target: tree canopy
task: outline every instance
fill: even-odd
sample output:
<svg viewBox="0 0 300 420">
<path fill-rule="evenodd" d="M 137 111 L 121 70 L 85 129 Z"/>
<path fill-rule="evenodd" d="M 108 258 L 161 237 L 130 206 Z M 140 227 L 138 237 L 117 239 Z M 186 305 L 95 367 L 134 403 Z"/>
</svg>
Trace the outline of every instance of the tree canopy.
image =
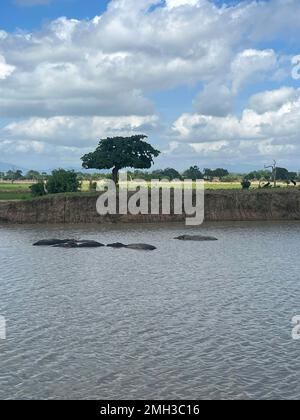
<svg viewBox="0 0 300 420">
<path fill-rule="evenodd" d="M 204 171 L 204 178 L 208 180 L 212 180 L 214 178 L 221 178 L 221 179 L 229 175 L 229 174 L 228 170 L 222 168 L 218 168 L 214 170 L 208 169 L 210 168 L 205 168 Z"/>
<path fill-rule="evenodd" d="M 268 170 L 261 170 L 257 171 L 253 171 L 246 176 L 247 179 L 252 180 L 259 180 L 257 181 L 265 180 L 270 181 L 272 177 L 272 173 Z"/>
<path fill-rule="evenodd" d="M 25 178 L 28 180 L 41 180 L 42 178 L 42 176 L 38 171 L 34 170 L 30 170 L 26 173 Z"/>
<path fill-rule="evenodd" d="M 96 169 L 100 170 L 109 169 L 113 169 L 113 179 L 117 184 L 118 180 L 118 175 L 120 170 L 126 168 L 146 169 L 150 168 L 154 162 L 154 158 L 159 156 L 160 152 L 152 147 L 152 146 L 144 140 L 148 137 L 144 135 L 136 135 L 129 137 L 118 137 L 102 139 L 94 152 L 87 154 L 82 157 L 83 164 L 81 165 L 86 169 Z"/>
<path fill-rule="evenodd" d="M 22 170 L 18 170 L 12 171 L 14 170 L 8 170 L 6 174 L 5 179 L 9 180 L 13 182 L 23 179 L 23 174 Z"/>
<path fill-rule="evenodd" d="M 298 174 L 294 172 L 290 172 L 285 168 L 277 167 L 276 170 L 276 179 L 278 180 L 285 181 L 293 179 L 295 179 L 297 175 Z"/>
<path fill-rule="evenodd" d="M 63 169 L 59 169 L 53 171 L 51 176 L 48 178 L 47 187 L 47 191 L 51 194 L 70 192 L 77 192 L 79 188 L 79 183 L 77 178 L 77 174 L 73 171 L 67 171 Z"/>
<path fill-rule="evenodd" d="M 172 168 L 167 168 L 165 169 L 160 169 L 156 170 L 151 173 L 150 178 L 154 179 L 156 178 L 160 180 L 166 179 L 171 181 L 176 179 L 180 180 L 181 178 L 181 177 L 180 173 L 176 170 Z"/>
<path fill-rule="evenodd" d="M 192 179 L 194 181 L 198 179 L 202 179 L 203 178 L 203 174 L 199 168 L 198 166 L 194 166 L 192 167 L 191 167 L 183 173 L 184 178 L 188 179 Z"/>
</svg>

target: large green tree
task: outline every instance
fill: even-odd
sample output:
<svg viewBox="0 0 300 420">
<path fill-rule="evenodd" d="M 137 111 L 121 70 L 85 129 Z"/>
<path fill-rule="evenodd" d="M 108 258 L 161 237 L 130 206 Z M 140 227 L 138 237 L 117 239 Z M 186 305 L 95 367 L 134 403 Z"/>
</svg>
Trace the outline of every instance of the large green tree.
<svg viewBox="0 0 300 420">
<path fill-rule="evenodd" d="M 159 156 L 160 152 L 152 147 L 152 146 L 144 140 L 148 137 L 144 135 L 137 135 L 129 137 L 118 137 L 102 139 L 94 152 L 87 154 L 81 158 L 85 169 L 96 169 L 101 170 L 108 169 L 112 169 L 112 176 L 115 183 L 117 184 L 119 179 L 119 171 L 125 168 L 146 169 L 150 168 L 154 161 L 154 158 Z"/>
</svg>

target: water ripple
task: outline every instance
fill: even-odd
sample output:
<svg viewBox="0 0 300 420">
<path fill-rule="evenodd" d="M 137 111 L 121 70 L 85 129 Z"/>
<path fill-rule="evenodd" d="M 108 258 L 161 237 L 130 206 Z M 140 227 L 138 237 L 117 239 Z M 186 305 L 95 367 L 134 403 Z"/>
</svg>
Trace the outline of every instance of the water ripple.
<svg viewBox="0 0 300 420">
<path fill-rule="evenodd" d="M 183 225 L 111 226 L 28 226 L 18 227 L 0 226 L 0 259 L 2 267 L 0 281 L 0 315 L 7 317 L 7 341 L 0 341 L 0 399 L 146 399 L 299 399 L 300 385 L 298 378 L 300 372 L 299 343 L 291 340 L 291 318 L 300 313 L 299 272 L 300 268 L 299 223 L 220 223 L 206 225 L 198 229 L 201 233 L 217 236 L 220 241 L 209 243 L 183 243 L 170 239 L 185 232 Z M 149 242 L 159 249 L 151 254 L 104 248 L 92 250 L 64 250 L 52 248 L 33 248 L 30 243 L 46 237 L 74 237 L 100 240 L 102 242 Z"/>
</svg>

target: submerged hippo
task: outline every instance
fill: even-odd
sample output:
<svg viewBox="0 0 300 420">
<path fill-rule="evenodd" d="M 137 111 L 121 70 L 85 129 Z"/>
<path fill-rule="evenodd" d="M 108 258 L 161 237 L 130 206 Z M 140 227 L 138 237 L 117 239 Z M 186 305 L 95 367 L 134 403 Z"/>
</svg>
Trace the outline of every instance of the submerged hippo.
<svg viewBox="0 0 300 420">
<path fill-rule="evenodd" d="M 209 236 L 197 235 L 184 235 L 180 236 L 173 239 L 184 241 L 217 241 L 218 239 L 214 237 Z"/>
<path fill-rule="evenodd" d="M 95 248 L 104 247 L 105 245 L 96 241 L 81 241 L 77 242 L 77 247 L 80 248 Z"/>
<path fill-rule="evenodd" d="M 66 241 L 62 243 L 60 243 L 53 245 L 53 247 L 58 248 L 77 248 L 77 242 L 74 240 L 70 240 Z"/>
<path fill-rule="evenodd" d="M 126 248 L 136 250 L 141 250 L 152 251 L 157 249 L 156 247 L 151 245 L 145 244 L 130 244 L 126 246 Z"/>
<path fill-rule="evenodd" d="M 35 246 L 52 246 L 66 243 L 67 242 L 71 240 L 66 239 L 62 240 L 58 239 L 46 239 L 37 242 L 32 245 Z"/>
<path fill-rule="evenodd" d="M 107 245 L 107 247 L 116 248 L 114 249 L 128 248 L 126 249 L 141 250 L 152 251 L 156 249 L 154 246 L 146 244 L 131 244 L 127 245 L 120 243 L 115 243 Z"/>
<path fill-rule="evenodd" d="M 122 243 L 117 242 L 117 243 L 108 244 L 107 247 L 118 249 L 123 248 L 127 248 L 125 247 L 127 246 Z"/>
<path fill-rule="evenodd" d="M 98 242 L 94 241 L 86 240 L 82 240 L 78 241 L 74 239 L 66 239 L 62 240 L 56 239 L 51 239 L 47 240 L 43 240 L 35 243 L 34 246 L 47 246 L 65 248 L 90 248 L 103 247 L 104 245 Z"/>
<path fill-rule="evenodd" d="M 69 241 L 59 244 L 54 245 L 54 247 L 65 248 L 95 248 L 104 247 L 104 244 L 99 243 L 99 242 L 87 240 L 78 241 L 74 240 L 69 240 Z"/>
</svg>

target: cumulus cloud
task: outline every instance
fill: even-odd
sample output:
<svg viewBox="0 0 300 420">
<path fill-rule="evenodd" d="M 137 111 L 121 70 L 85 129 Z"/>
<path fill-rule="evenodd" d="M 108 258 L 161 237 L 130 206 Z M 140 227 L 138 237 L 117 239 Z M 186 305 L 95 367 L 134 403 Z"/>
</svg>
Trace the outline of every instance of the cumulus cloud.
<svg viewBox="0 0 300 420">
<path fill-rule="evenodd" d="M 289 35 L 291 39 L 300 33 L 300 4 L 298 0 L 263 2 L 240 2 L 231 6 L 217 6 L 214 2 L 206 0 L 111 0 L 106 12 L 90 20 L 60 18 L 43 26 L 39 31 L 8 33 L 0 30 L 0 118 L 9 118 L 13 121 L 0 131 L 0 144 L 15 142 L 22 148 L 27 140 L 31 148 L 39 142 L 49 151 L 68 149 L 76 158 L 85 146 L 103 134 L 147 130 L 169 143 L 162 147 L 175 155 L 182 146 L 189 148 L 189 152 L 228 154 L 233 158 L 242 147 L 249 153 L 249 141 L 258 153 L 267 153 L 273 143 L 278 151 L 282 144 L 295 146 L 296 142 L 294 118 L 298 118 L 297 109 L 299 98 L 297 90 L 286 88 L 271 92 L 263 92 L 252 97 L 241 117 L 233 115 L 235 101 L 249 83 L 277 78 L 282 74 L 282 61 L 275 44 L 268 47 L 266 41 Z M 203 87 L 194 100 L 195 114 L 182 114 L 174 123 L 170 136 L 166 136 L 158 119 L 152 92 L 168 91 L 182 86 Z M 17 0 L 27 5 L 45 1 L 41 0 Z"/>
<path fill-rule="evenodd" d="M 194 6 L 201 2 L 198 1 L 200 0 L 166 0 L 166 4 L 169 9 L 170 9 L 183 6 Z"/>
<path fill-rule="evenodd" d="M 231 66 L 232 78 L 232 87 L 234 92 L 238 92 L 242 88 L 244 84 L 250 81 L 250 79 L 253 84 L 257 79 L 262 80 L 265 76 L 270 76 L 271 72 L 275 71 L 276 67 L 277 61 L 276 53 L 272 50 L 261 50 L 247 49 L 238 54 L 233 61 Z"/>
<path fill-rule="evenodd" d="M 139 114 L 144 115 L 153 113 L 154 107 L 146 97 L 150 90 L 165 90 L 184 85 L 192 85 L 201 82 L 208 84 L 220 79 L 223 74 L 233 73 L 235 87 L 240 85 L 255 72 L 269 71 L 276 61 L 273 51 L 245 50 L 232 62 L 238 51 L 237 41 L 242 39 L 251 26 L 245 24 L 246 5 L 228 8 L 218 8 L 212 3 L 206 0 L 197 1 L 169 0 L 166 5 L 149 12 L 149 6 L 161 3 L 154 0 L 133 1 L 129 0 L 112 0 L 105 14 L 88 21 L 60 18 L 48 24 L 39 32 L 10 34 L 0 38 L 0 51 L 16 69 L 10 80 L 0 86 L 0 117 L 71 115 L 124 115 Z"/>
<path fill-rule="evenodd" d="M 32 118 L 10 123 L 4 126 L 0 131 L 0 145 L 1 159 L 11 161 L 12 158 L 17 163 L 16 158 L 20 158 L 31 161 L 33 156 L 40 156 L 36 163 L 40 168 L 44 160 L 50 166 L 63 166 L 67 164 L 76 167 L 80 167 L 80 157 L 84 154 L 95 148 L 101 138 L 112 136 L 129 136 L 135 133 L 155 133 L 161 129 L 159 120 L 157 116 L 103 117 L 62 117 L 42 118 Z"/>
<path fill-rule="evenodd" d="M 300 95 L 297 100 L 292 102 L 287 102 L 278 109 L 274 111 L 268 111 L 260 114 L 251 109 L 245 109 L 239 119 L 237 116 L 232 115 L 224 117 L 215 117 L 196 114 L 184 114 L 173 124 L 173 132 L 179 140 L 192 143 L 201 143 L 211 141 L 211 142 L 223 140 L 236 140 L 240 141 L 249 140 L 272 139 L 280 141 L 284 144 L 288 142 L 293 143 L 298 142 L 298 135 L 300 127 Z"/>
<path fill-rule="evenodd" d="M 203 89 L 194 100 L 194 105 L 197 112 L 201 114 L 215 116 L 225 116 L 233 112 L 235 99 L 247 85 L 252 84 L 258 81 L 269 80 L 278 76 L 281 69 L 279 69 L 279 60 L 274 50 L 266 50 L 246 49 L 241 52 L 237 53 L 232 59 L 229 70 L 215 78 L 212 82 L 205 83 Z"/>
<path fill-rule="evenodd" d="M 7 64 L 5 57 L 3 57 L 0 53 L 0 80 L 4 80 L 10 76 L 12 74 L 15 69 L 15 67 L 11 65 Z"/>
<path fill-rule="evenodd" d="M 270 91 L 261 92 L 252 96 L 249 100 L 249 107 L 258 113 L 262 114 L 268 111 L 275 111 L 280 109 L 285 103 L 299 99 L 300 95 L 300 90 L 292 87 L 282 87 L 282 88 Z"/>
<path fill-rule="evenodd" d="M 172 128 L 174 138 L 177 142 L 187 144 L 192 147 L 194 151 L 202 155 L 212 158 L 217 154 L 220 162 L 231 157 L 231 163 L 237 159 L 241 162 L 254 164 L 260 162 L 266 161 L 266 159 L 277 158 L 281 161 L 285 159 L 293 165 L 297 165 L 297 157 L 300 152 L 299 136 L 300 124 L 300 91 L 281 89 L 277 91 L 260 93 L 260 97 L 264 99 L 262 106 L 259 111 L 247 108 L 243 112 L 240 118 L 233 115 L 222 117 L 215 117 L 198 114 L 184 114 L 176 120 Z M 267 110 L 262 112 L 265 105 L 270 102 L 271 106 L 266 106 Z M 284 95 L 287 101 L 280 104 Z M 256 104 L 256 96 L 251 101 Z"/>
<path fill-rule="evenodd" d="M 10 123 L 4 127 L 1 132 L 5 138 L 16 139 L 23 139 L 33 141 L 39 141 L 53 145 L 72 146 L 82 148 L 95 146 L 100 138 L 111 136 L 124 135 L 130 135 L 134 132 L 142 132 L 155 130 L 159 124 L 158 117 L 154 116 L 140 117 L 142 116 L 131 116 L 129 117 L 63 117 L 41 118 L 29 118 L 31 119 Z"/>
</svg>

